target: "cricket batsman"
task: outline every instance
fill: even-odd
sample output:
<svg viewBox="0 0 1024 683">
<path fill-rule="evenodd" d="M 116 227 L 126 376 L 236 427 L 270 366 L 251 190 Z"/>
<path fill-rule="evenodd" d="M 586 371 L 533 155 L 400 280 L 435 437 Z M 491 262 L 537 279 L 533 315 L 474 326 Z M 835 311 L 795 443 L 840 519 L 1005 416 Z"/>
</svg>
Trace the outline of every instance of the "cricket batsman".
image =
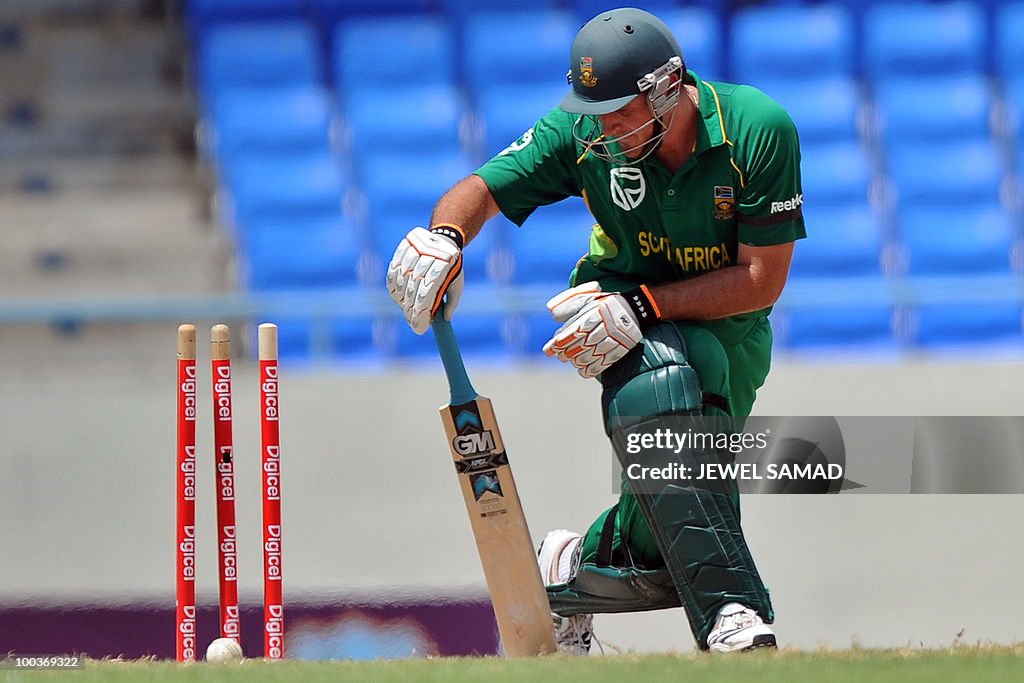
<svg viewBox="0 0 1024 683">
<path fill-rule="evenodd" d="M 754 87 L 701 81 L 686 65 L 676 38 L 662 21 L 646 11 L 628 8 L 604 12 L 581 27 L 570 50 L 570 93 L 521 137 L 439 198 L 428 229 L 416 227 L 399 243 L 387 273 L 388 290 L 417 334 L 425 332 L 436 313 L 451 319 L 463 289 L 462 251 L 498 211 L 520 226 L 538 206 L 581 197 L 596 220 L 585 256 L 571 270 L 568 288 L 547 302 L 552 316 L 562 325 L 544 347 L 545 353 L 600 382 L 605 433 L 641 425 L 652 429 L 678 416 L 722 416 L 740 421 L 748 415 L 769 370 L 772 335 L 768 314 L 784 288 L 795 240 L 804 237 L 798 134 L 789 116 L 778 104 Z M 592 640 L 592 614 L 683 607 L 699 648 L 724 653 L 776 645 L 773 607 L 742 533 L 736 481 L 727 481 L 717 488 L 677 487 L 664 496 L 666 483 L 628 481 L 616 505 L 600 515 L 585 533 L 551 531 L 540 546 L 539 562 L 555 621 L 556 639 L 562 651 L 587 654 Z M 684 465 L 697 467 L 710 453 L 684 449 L 679 455 Z M 616 455 L 625 469 L 633 456 L 616 446 Z"/>
</svg>

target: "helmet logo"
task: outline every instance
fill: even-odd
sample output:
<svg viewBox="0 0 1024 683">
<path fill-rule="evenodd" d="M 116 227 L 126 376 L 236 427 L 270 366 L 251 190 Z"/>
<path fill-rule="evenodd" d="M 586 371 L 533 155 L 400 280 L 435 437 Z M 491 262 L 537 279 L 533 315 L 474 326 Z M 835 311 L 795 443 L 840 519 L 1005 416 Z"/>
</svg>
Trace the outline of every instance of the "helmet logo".
<svg viewBox="0 0 1024 683">
<path fill-rule="evenodd" d="M 610 170 L 610 193 L 613 201 L 617 206 L 626 211 L 630 211 L 640 206 L 646 195 L 646 184 L 641 169 L 630 166 L 615 167 Z"/>
<path fill-rule="evenodd" d="M 593 62 L 592 57 L 587 56 L 580 59 L 580 83 L 584 86 L 589 88 L 598 85 L 598 78 L 593 75 Z"/>
</svg>

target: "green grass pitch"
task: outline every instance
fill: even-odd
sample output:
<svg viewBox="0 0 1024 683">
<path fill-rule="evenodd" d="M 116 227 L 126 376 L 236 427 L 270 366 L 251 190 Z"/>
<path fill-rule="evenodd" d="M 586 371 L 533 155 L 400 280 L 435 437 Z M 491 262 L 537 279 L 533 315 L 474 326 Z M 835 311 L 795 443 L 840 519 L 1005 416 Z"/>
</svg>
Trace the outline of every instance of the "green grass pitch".
<svg viewBox="0 0 1024 683">
<path fill-rule="evenodd" d="M 171 682 L 182 681 L 233 681 L 259 683 L 274 681 L 388 683 L 469 681 L 530 683 L 537 681 L 608 683 L 667 681 L 690 683 L 853 683 L 887 681 L 906 683 L 927 683 L 973 681 L 989 683 L 1018 683 L 1024 679 L 1024 644 L 1013 646 L 958 646 L 937 650 L 914 649 L 825 651 L 814 652 L 764 651 L 730 655 L 686 654 L 592 656 L 585 658 L 560 656 L 512 660 L 493 657 L 467 658 L 404 659 L 388 661 L 285 661 L 276 664 L 254 658 L 232 665 L 201 664 L 181 666 L 165 661 L 88 661 L 84 670 L 60 672 L 44 671 L 0 672 L 1 682 L 66 680 L 78 683 L 137 681 Z"/>
<path fill-rule="evenodd" d="M 122 682 L 233 681 L 255 683 L 275 681 L 384 683 L 474 681 L 487 682 L 579 681 L 589 683 L 646 683 L 650 681 L 671 681 L 675 683 L 852 683 L 888 681 L 904 683 L 963 682 L 1018 683 L 1024 679 L 1024 644 L 1007 647 L 985 646 L 958 646 L 940 650 L 905 649 L 802 652 L 766 651 L 724 656 L 707 654 L 594 656 L 586 659 L 559 656 L 528 660 L 505 660 L 498 658 L 439 658 L 435 659 L 357 662 L 312 662 L 290 661 L 275 663 L 253 660 L 232 664 L 213 665 L 202 663 L 184 666 L 168 662 L 146 661 L 88 661 L 82 671 L 0 671 L 0 682 L 19 681 L 69 680 L 77 683 Z"/>
</svg>

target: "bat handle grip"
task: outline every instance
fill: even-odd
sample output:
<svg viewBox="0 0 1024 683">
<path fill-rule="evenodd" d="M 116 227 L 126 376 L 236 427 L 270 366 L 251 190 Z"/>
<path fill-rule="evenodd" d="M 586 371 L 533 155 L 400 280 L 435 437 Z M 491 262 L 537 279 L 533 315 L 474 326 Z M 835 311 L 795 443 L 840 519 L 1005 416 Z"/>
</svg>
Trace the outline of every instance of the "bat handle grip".
<svg viewBox="0 0 1024 683">
<path fill-rule="evenodd" d="M 471 402 L 479 396 L 470 381 L 450 322 L 444 319 L 443 315 L 439 315 L 432 320 L 432 328 L 449 385 L 451 397 L 451 405 L 459 405 Z"/>
</svg>

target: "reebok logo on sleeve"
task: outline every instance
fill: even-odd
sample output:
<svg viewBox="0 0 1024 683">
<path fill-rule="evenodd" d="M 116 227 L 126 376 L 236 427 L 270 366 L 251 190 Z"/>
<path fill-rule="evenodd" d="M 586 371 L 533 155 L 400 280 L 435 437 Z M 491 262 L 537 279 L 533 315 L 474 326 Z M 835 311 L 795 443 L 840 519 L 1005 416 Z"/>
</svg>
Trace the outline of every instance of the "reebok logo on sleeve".
<svg viewBox="0 0 1024 683">
<path fill-rule="evenodd" d="M 800 207 L 803 203 L 803 194 L 801 193 L 788 200 L 780 202 L 772 202 L 770 206 L 770 213 L 773 214 L 785 211 L 791 211 Z"/>
</svg>

